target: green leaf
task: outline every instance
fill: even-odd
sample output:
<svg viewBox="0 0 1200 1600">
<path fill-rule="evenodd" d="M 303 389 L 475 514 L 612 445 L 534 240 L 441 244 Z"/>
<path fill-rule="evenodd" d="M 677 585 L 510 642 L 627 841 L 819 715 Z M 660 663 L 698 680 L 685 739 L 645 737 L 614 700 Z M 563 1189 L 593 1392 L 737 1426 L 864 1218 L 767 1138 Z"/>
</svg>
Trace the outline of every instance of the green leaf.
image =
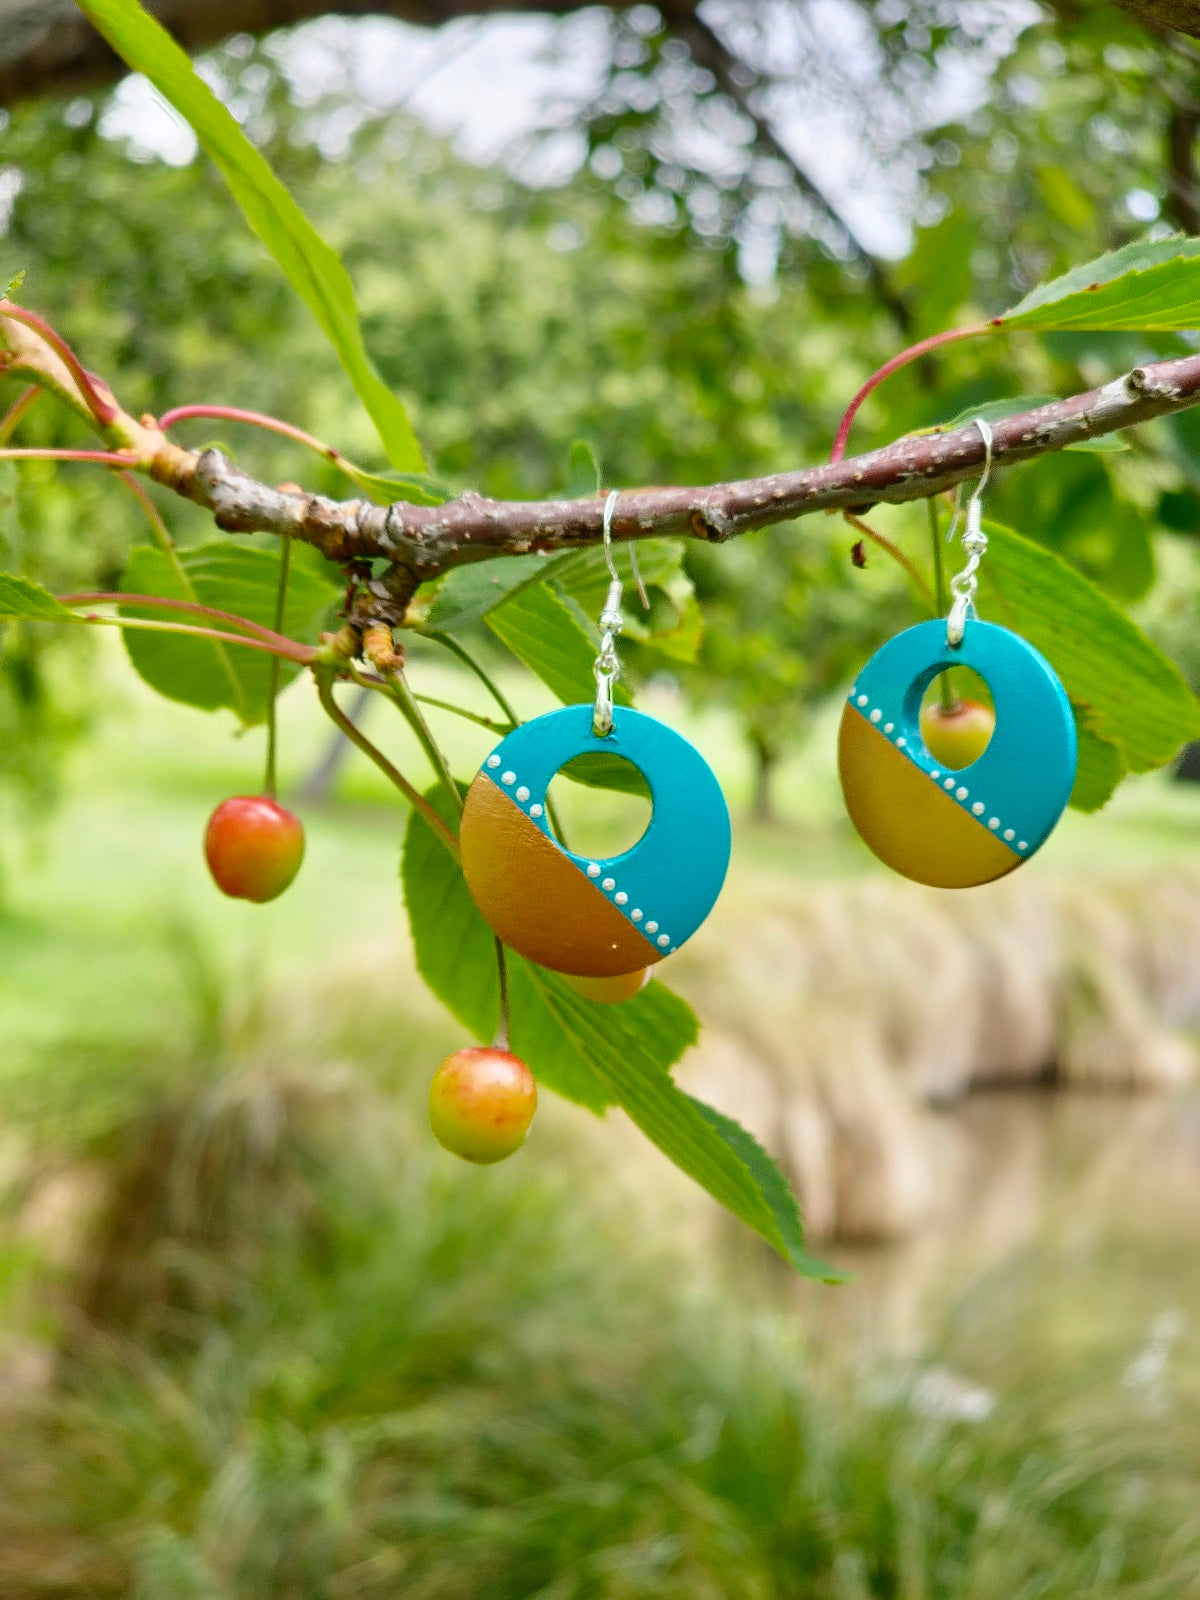
<svg viewBox="0 0 1200 1600">
<path fill-rule="evenodd" d="M 1102 256 L 1034 289 L 998 321 L 1006 328 L 1178 331 L 1200 327 L 1200 239 L 1182 236 L 1136 242 Z"/>
<path fill-rule="evenodd" d="M 125 633 L 126 649 L 139 676 L 165 697 L 205 710 L 232 709 L 247 727 L 266 719 L 273 658 L 262 651 L 176 634 L 130 630 Z M 120 585 L 124 592 L 196 601 L 273 628 L 281 553 L 230 541 L 219 541 L 177 553 L 178 564 L 159 548 L 142 546 L 132 550 Z M 283 632 L 293 639 L 314 643 L 339 588 L 329 579 L 323 558 L 309 547 L 297 544 L 292 553 Z M 133 605 L 121 607 L 121 615 L 163 621 L 170 613 Z M 280 661 L 281 688 L 301 670 L 295 663 Z M 208 620 L 200 616 L 185 619 L 203 627 Z"/>
<path fill-rule="evenodd" d="M 495 937 L 474 905 L 461 870 L 419 812 L 412 811 L 407 823 L 400 876 L 418 971 L 439 999 L 479 1042 L 489 1042 L 495 1035 L 499 1013 L 499 988 Z M 601 1112 L 610 1099 L 551 1016 L 528 975 L 527 964 L 509 953 L 511 1045 L 545 1086 L 594 1111 Z M 438 785 L 425 796 L 445 820 L 454 822 L 446 792 Z"/>
<path fill-rule="evenodd" d="M 573 598 L 589 616 L 599 614 L 605 600 L 610 579 L 602 546 L 560 555 L 549 569 L 548 575 L 559 589 Z M 684 552 L 684 541 L 664 538 L 638 542 L 636 549 L 637 564 L 645 586 L 667 588 L 681 575 Z M 634 548 L 631 544 L 620 544 L 613 547 L 614 564 L 625 586 L 627 605 L 633 621 L 640 615 L 640 602 L 637 596 L 633 570 Z"/>
<path fill-rule="evenodd" d="M 988 523 L 989 549 L 980 571 L 981 614 L 1010 627 L 1033 643 L 1054 666 L 1081 718 L 1096 737 L 1116 749 L 1124 771 L 1142 772 L 1168 763 L 1183 743 L 1200 735 L 1200 706 L 1177 668 L 1113 602 L 1058 555 L 1005 528 Z M 1099 780 L 1092 773 L 1086 780 L 1089 801 L 1098 791 Z M 1088 767 L 1098 766 L 1098 753 L 1088 748 Z"/>
<path fill-rule="evenodd" d="M 579 499 L 602 492 L 602 473 L 596 454 L 589 442 L 581 438 L 572 442 L 569 452 L 568 477 L 564 492 L 564 499 Z"/>
<path fill-rule="evenodd" d="M 371 473 L 351 464 L 342 458 L 339 469 L 354 482 L 377 504 L 388 505 L 400 500 L 415 505 L 440 505 L 452 498 L 452 490 L 427 476 L 411 473 Z"/>
<path fill-rule="evenodd" d="M 828 1279 L 836 1276 L 805 1254 L 798 1207 L 777 1167 L 744 1129 L 676 1088 L 668 1070 L 696 1040 L 698 1023 L 686 1003 L 658 982 L 651 982 L 632 1001 L 605 1007 L 579 997 L 562 976 L 535 966 L 508 951 L 511 1046 L 543 1084 L 595 1111 L 616 1101 L 672 1161 L 760 1234 L 801 1273 Z M 419 972 L 459 1021 L 484 1043 L 494 1036 L 499 1004 L 494 937 L 473 904 L 460 867 L 438 841 L 420 813 L 410 812 L 400 872 Z M 429 801 L 449 820 L 449 798 L 439 787 L 429 791 Z"/>
<path fill-rule="evenodd" d="M 79 622 L 81 617 L 62 605 L 47 589 L 26 578 L 8 573 L 0 573 L 0 620 Z"/>
<path fill-rule="evenodd" d="M 803 1224 L 796 1197 L 776 1164 L 742 1125 L 691 1095 L 685 1097 L 746 1166 L 773 1214 L 780 1234 L 788 1247 L 788 1259 L 794 1263 L 803 1262 L 799 1270 L 830 1283 L 846 1282 L 850 1275 L 832 1268 L 808 1256 L 804 1248 Z"/>
<path fill-rule="evenodd" d="M 453 569 L 436 589 L 425 625 L 434 631 L 451 632 L 474 625 L 511 594 L 531 583 L 540 582 L 553 565 L 553 559 L 533 554 L 506 558 L 499 558 Z"/>
<path fill-rule="evenodd" d="M 1047 395 L 1025 395 L 987 402 L 964 410 L 948 421 L 938 424 L 938 432 L 947 432 L 963 426 L 977 419 L 992 422 L 1029 410 L 1056 403 L 1058 397 Z M 1065 447 L 1066 450 L 1082 453 L 1122 453 L 1131 447 L 1117 432 L 1078 441 Z"/>
<path fill-rule="evenodd" d="M 1105 805 L 1125 774 L 1121 751 L 1114 745 L 1100 738 L 1076 710 L 1076 726 L 1078 741 L 1078 763 L 1075 782 L 1069 803 L 1075 809 L 1085 812 L 1096 812 Z"/>
<path fill-rule="evenodd" d="M 421 472 L 425 463 L 403 405 L 383 381 L 366 352 L 350 279 L 338 255 L 325 243 L 231 115 L 194 70 L 188 56 L 136 0 L 79 0 L 80 8 L 117 53 L 133 70 L 141 72 L 190 124 L 207 156 L 217 165 L 247 221 L 316 318 L 337 353 L 345 371 L 376 426 L 389 461 L 401 472 Z"/>
<path fill-rule="evenodd" d="M 568 762 L 560 769 L 563 776 L 584 786 L 621 792 L 651 798 L 651 792 L 645 777 L 633 764 L 624 758 L 612 756 L 602 751 L 588 751 Z"/>
<path fill-rule="evenodd" d="M 560 976 L 537 969 L 529 969 L 547 1004 L 594 1074 L 637 1126 L 679 1167 L 736 1216 L 760 1234 L 799 1273 L 829 1280 L 836 1275 L 805 1253 L 798 1208 L 775 1164 L 742 1127 L 682 1092 L 647 1048 L 643 1033 L 630 1019 L 632 1005 L 601 1008 L 581 1000 Z"/>
<path fill-rule="evenodd" d="M 567 705 L 591 701 L 595 694 L 593 667 L 600 641 L 577 603 L 545 584 L 537 582 L 518 590 L 485 616 L 490 630 Z M 621 704 L 630 704 L 630 695 L 619 680 L 614 686 L 614 698 Z"/>
<path fill-rule="evenodd" d="M 19 269 L 13 276 L 9 278 L 4 286 L 0 291 L 0 298 L 10 298 L 19 290 L 25 279 L 26 275 L 25 269 Z"/>
</svg>

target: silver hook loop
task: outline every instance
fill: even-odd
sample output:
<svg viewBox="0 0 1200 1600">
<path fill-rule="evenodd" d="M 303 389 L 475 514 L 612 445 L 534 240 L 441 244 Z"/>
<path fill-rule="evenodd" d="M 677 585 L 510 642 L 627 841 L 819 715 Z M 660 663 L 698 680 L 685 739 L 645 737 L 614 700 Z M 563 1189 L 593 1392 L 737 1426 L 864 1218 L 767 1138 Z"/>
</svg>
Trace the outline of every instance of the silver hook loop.
<svg viewBox="0 0 1200 1600">
<path fill-rule="evenodd" d="M 593 732 L 600 737 L 606 737 L 613 729 L 613 686 L 621 670 L 614 642 L 624 626 L 621 608 L 623 584 L 615 564 L 612 551 L 612 522 L 619 491 L 614 489 L 609 492 L 604 505 L 602 527 L 604 557 L 610 580 L 607 595 L 599 619 L 601 634 L 600 649 L 594 664 L 594 673 L 597 689 L 594 707 Z"/>
<path fill-rule="evenodd" d="M 983 439 L 985 451 L 984 470 L 967 503 L 962 545 L 968 559 L 965 568 L 951 579 L 950 586 L 954 598 L 947 619 L 947 644 L 955 648 L 962 644 L 967 619 L 974 614 L 977 589 L 977 571 L 988 546 L 987 536 L 982 529 L 982 493 L 988 482 L 993 464 L 993 434 L 990 425 L 981 418 L 974 418 L 974 424 Z M 951 529 L 957 527 L 958 513 L 957 506 Z"/>
</svg>

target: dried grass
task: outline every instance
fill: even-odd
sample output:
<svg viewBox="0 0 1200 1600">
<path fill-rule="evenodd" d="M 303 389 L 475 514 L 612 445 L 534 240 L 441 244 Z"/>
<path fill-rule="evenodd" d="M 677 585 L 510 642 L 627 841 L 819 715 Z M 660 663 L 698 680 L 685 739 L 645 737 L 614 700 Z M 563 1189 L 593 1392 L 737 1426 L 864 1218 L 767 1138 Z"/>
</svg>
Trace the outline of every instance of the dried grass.
<svg viewBox="0 0 1200 1600">
<path fill-rule="evenodd" d="M 1194 1076 L 1197 1050 L 1185 1031 L 1200 1025 L 1200 875 L 1175 872 L 1108 885 L 1025 876 L 968 894 L 952 894 L 879 879 L 807 889 L 777 889 L 753 906 L 732 904 L 672 966 L 671 979 L 700 1006 L 711 1030 L 682 1068 L 689 1082 L 753 1128 L 785 1162 L 804 1202 L 812 1236 L 864 1242 L 903 1238 L 919 1226 L 935 1207 L 947 1142 L 928 1110 L 983 1085 L 1049 1083 L 1064 1088 L 1128 1092 L 1173 1090 Z M 749 1080 L 752 1115 L 743 1114 Z"/>
</svg>

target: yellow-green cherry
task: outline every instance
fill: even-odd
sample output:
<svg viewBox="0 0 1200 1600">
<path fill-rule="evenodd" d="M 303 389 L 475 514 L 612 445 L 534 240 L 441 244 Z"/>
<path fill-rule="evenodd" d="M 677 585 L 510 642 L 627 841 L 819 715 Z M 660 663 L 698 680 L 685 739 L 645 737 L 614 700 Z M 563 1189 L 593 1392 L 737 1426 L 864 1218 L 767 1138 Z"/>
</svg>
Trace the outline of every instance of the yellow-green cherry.
<svg viewBox="0 0 1200 1600">
<path fill-rule="evenodd" d="M 537 1105 L 537 1085 L 527 1065 L 508 1050 L 493 1046 L 462 1048 L 446 1058 L 435 1072 L 430 1087 L 430 1124 L 435 1137 L 450 1152 L 476 1164 L 494 1164 L 513 1154 L 523 1144 Z"/>
</svg>

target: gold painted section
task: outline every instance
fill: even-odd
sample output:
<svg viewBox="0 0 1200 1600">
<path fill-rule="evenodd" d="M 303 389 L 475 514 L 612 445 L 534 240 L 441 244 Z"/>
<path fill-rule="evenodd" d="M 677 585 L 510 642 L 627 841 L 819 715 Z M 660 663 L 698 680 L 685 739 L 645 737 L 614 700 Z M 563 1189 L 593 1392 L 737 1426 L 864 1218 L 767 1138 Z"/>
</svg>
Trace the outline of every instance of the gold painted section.
<svg viewBox="0 0 1200 1600">
<path fill-rule="evenodd" d="M 992 881 L 1012 871 L 1025 859 L 967 813 L 851 705 L 845 705 L 839 735 L 839 768 L 846 807 L 858 832 L 875 855 L 895 871 L 926 885 L 949 888 L 969 887 Z"/>
<path fill-rule="evenodd" d="M 460 835 L 462 864 L 468 887 L 480 912 L 496 934 L 521 955 L 552 970 L 587 977 L 610 977 L 638 971 L 661 959 L 665 953 L 649 943 L 487 774 L 479 773 L 465 799 Z"/>
</svg>

